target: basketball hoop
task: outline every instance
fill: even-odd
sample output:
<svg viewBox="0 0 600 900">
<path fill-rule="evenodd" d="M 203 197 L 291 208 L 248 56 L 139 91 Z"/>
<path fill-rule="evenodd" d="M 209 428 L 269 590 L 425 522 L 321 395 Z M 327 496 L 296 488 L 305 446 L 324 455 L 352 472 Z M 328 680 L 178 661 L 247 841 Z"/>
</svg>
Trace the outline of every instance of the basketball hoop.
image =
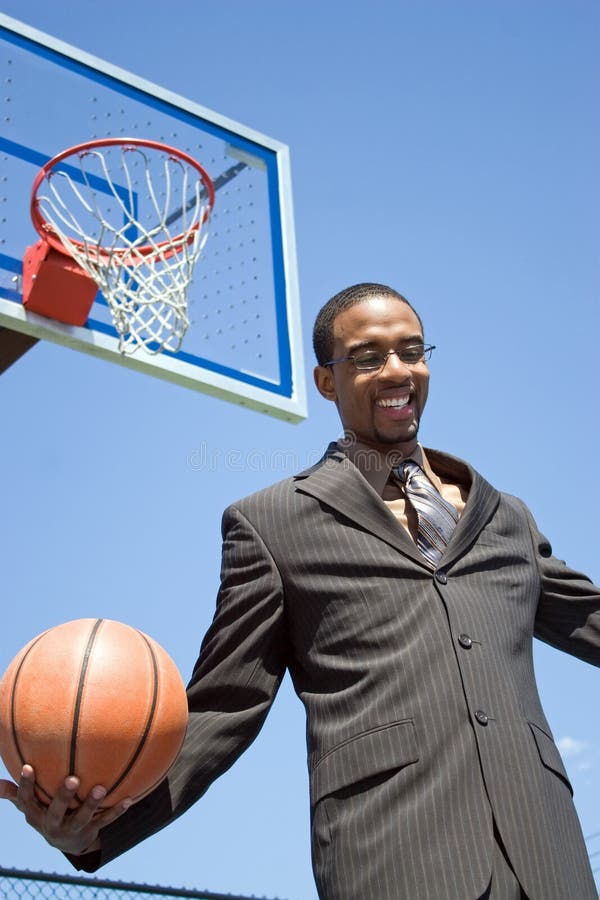
<svg viewBox="0 0 600 900">
<path fill-rule="evenodd" d="M 151 353 L 179 350 L 189 324 L 187 294 L 194 267 L 207 238 L 206 224 L 214 203 L 214 185 L 203 167 L 185 152 L 151 140 L 128 138 L 106 138 L 77 145 L 55 156 L 39 172 L 32 187 L 31 218 L 42 240 L 27 252 L 24 262 L 24 302 L 28 309 L 75 325 L 86 322 L 95 294 L 99 288 L 110 309 L 122 354 L 130 354 L 141 348 Z"/>
</svg>

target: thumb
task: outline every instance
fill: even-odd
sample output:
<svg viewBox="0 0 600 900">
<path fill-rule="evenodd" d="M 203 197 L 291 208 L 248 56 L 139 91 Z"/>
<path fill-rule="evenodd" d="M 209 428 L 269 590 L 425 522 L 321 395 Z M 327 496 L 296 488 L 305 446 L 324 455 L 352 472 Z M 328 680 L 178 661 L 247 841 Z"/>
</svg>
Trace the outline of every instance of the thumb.
<svg viewBox="0 0 600 900">
<path fill-rule="evenodd" d="M 6 780 L 0 779 L 0 799 L 6 799 L 11 801 L 16 802 L 18 788 L 17 789 L 17 785 L 10 781 Z"/>
</svg>

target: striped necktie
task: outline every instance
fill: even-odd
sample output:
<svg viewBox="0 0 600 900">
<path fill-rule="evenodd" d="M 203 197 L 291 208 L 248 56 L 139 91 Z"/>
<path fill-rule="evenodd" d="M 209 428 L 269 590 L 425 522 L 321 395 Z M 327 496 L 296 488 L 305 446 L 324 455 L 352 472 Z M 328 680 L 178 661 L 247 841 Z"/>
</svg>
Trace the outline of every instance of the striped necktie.
<svg viewBox="0 0 600 900">
<path fill-rule="evenodd" d="M 455 507 L 444 499 L 429 480 L 417 463 L 412 460 L 406 460 L 398 465 L 394 472 L 403 486 L 408 500 L 416 510 L 418 522 L 417 546 L 423 555 L 434 567 L 438 564 L 458 521 L 458 515 Z"/>
</svg>

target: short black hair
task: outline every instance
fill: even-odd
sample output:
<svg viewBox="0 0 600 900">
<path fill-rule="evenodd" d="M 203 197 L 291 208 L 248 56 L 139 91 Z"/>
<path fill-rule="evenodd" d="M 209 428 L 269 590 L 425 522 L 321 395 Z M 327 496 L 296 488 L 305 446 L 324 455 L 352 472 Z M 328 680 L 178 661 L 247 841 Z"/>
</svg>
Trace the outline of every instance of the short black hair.
<svg viewBox="0 0 600 900">
<path fill-rule="evenodd" d="M 334 322 L 337 316 L 342 312 L 375 296 L 381 296 L 395 299 L 406 304 L 413 312 L 417 318 L 422 330 L 423 326 L 421 318 L 409 301 L 401 294 L 389 286 L 376 283 L 360 283 L 346 288 L 339 292 L 326 302 L 317 315 L 313 330 L 313 347 L 318 364 L 322 366 L 332 358 L 334 339 L 333 334 Z"/>
</svg>

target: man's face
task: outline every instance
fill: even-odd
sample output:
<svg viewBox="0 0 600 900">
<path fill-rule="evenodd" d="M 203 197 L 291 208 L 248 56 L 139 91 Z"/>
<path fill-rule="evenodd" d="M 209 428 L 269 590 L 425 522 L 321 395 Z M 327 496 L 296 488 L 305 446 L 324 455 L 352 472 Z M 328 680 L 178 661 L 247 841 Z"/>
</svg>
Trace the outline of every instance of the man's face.
<svg viewBox="0 0 600 900">
<path fill-rule="evenodd" d="M 429 371 L 425 360 L 408 366 L 400 361 L 396 354 L 391 354 L 380 371 L 358 371 L 350 360 L 329 367 L 317 366 L 315 370 L 315 382 L 320 393 L 326 398 L 335 402 L 345 431 L 354 435 L 356 439 L 383 452 L 396 448 L 406 455 L 415 448 L 420 418 L 428 395 Z M 418 319 L 408 305 L 391 297 L 375 295 L 339 314 L 334 321 L 334 336 L 333 359 L 355 355 L 371 349 L 383 354 L 419 343 L 423 344 L 423 334 Z"/>
</svg>

